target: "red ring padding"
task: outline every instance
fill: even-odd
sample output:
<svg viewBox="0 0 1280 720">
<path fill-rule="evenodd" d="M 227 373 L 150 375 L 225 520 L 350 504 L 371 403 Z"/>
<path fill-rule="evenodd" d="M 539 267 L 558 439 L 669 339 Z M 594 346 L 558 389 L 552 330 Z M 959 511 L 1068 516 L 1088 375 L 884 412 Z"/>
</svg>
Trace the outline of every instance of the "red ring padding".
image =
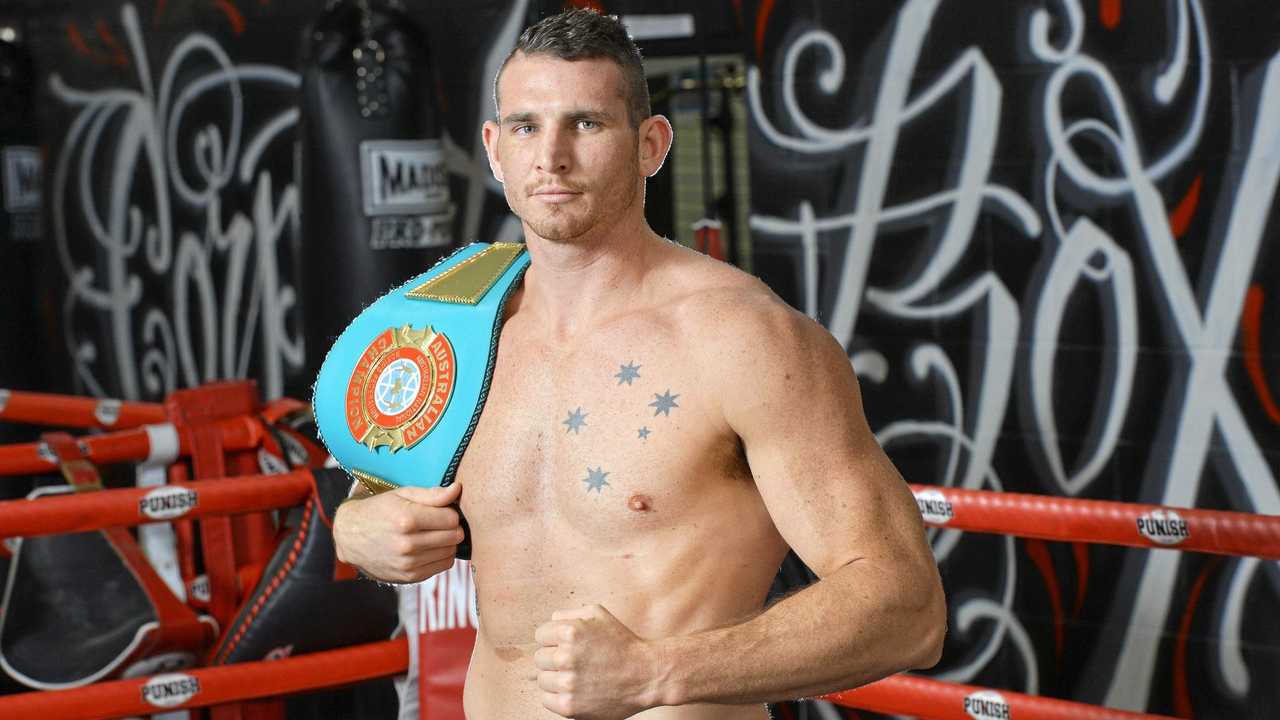
<svg viewBox="0 0 1280 720">
<path fill-rule="evenodd" d="M 276 696 L 347 684 L 403 673 L 408 667 L 408 646 L 404 638 L 314 653 L 286 659 L 253 662 L 181 671 L 197 680 L 200 690 L 189 700 L 173 707 L 160 708 L 142 699 L 142 688 L 148 677 L 98 683 L 74 689 L 0 696 L 0 718 L 40 718 L 44 720 L 101 719 L 122 717 Z"/>
<path fill-rule="evenodd" d="M 150 440 L 145 429 L 138 428 L 115 432 L 84 436 L 78 439 L 87 447 L 87 459 L 99 465 L 123 462 L 142 462 L 151 454 Z M 42 442 L 0 445 L 0 475 L 24 475 L 55 472 L 58 466 L 40 453 Z M 260 422 L 248 416 L 223 419 L 215 423 L 220 433 L 224 450 L 239 450 L 256 448 L 261 444 L 264 432 Z M 179 429 L 179 456 L 190 456 L 191 439 L 188 432 Z"/>
<path fill-rule="evenodd" d="M 1239 512 L 1166 507 L 1162 506 L 921 485 L 911 485 L 919 503 L 921 493 L 931 491 L 942 492 L 953 516 L 945 522 L 926 522 L 937 527 L 1059 541 L 1096 543 L 1160 549 L 1171 549 L 1280 560 L 1280 516 L 1254 514 Z M 1186 536 L 1170 544 L 1157 543 L 1138 531 L 1138 520 L 1153 511 L 1174 512 L 1185 524 Z"/>
<path fill-rule="evenodd" d="M 127 526 L 156 522 L 154 518 L 143 515 L 139 501 L 159 488 L 145 487 L 103 490 L 89 493 L 0 501 L 0 537 L 22 537 L 87 531 L 116 526 Z M 195 492 L 194 505 L 180 517 L 186 519 L 211 515 L 226 515 L 294 506 L 300 504 L 314 492 L 314 479 L 310 470 L 296 470 L 289 473 L 218 478 L 160 487 L 166 489 L 178 487 Z"/>
<path fill-rule="evenodd" d="M 910 675 L 896 675 L 859 688 L 826 695 L 821 698 L 842 706 L 881 713 L 914 716 L 924 720 L 972 720 L 983 715 L 970 713 L 965 706 L 965 700 L 982 691 L 998 693 L 1004 705 L 1002 713 L 998 704 L 987 717 L 1003 716 L 1015 720 L 1176 720 L 1167 716 L 1143 714 L 1074 702 L 976 686 L 941 681 Z"/>
<path fill-rule="evenodd" d="M 66 427 L 91 428 L 130 428 L 146 424 L 161 423 L 167 420 L 164 406 L 158 403 L 126 402 L 53 394 L 19 391 L 11 391 L 0 409 L 0 420 Z M 114 421 L 105 425 L 96 412 L 107 402 L 118 403 Z"/>
</svg>

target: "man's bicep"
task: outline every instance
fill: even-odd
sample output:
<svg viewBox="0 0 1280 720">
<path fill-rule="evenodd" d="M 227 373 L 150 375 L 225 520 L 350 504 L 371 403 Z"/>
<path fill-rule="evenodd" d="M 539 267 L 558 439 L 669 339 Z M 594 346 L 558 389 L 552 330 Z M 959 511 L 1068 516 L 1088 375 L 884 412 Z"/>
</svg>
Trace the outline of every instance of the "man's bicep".
<svg viewBox="0 0 1280 720">
<path fill-rule="evenodd" d="M 791 339 L 798 347 L 779 361 L 770 377 L 760 380 L 758 402 L 740 404 L 729 416 L 730 423 L 743 440 L 753 477 L 777 528 L 794 551 L 820 576 L 856 560 L 919 552 L 923 539 L 922 526 L 909 489 L 875 440 L 864 417 L 857 383 L 845 354 L 834 339 L 819 329 L 820 335 L 806 331 Z"/>
</svg>

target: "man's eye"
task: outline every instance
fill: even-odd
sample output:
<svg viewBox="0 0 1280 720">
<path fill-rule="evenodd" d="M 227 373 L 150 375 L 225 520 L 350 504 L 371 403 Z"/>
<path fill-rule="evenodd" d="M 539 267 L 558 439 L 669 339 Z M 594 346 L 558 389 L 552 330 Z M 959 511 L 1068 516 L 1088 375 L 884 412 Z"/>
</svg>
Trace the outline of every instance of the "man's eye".
<svg viewBox="0 0 1280 720">
<path fill-rule="evenodd" d="M 517 135 L 524 135 L 528 134 L 532 131 L 533 127 L 530 125 L 518 125 L 513 128 L 512 132 Z"/>
<path fill-rule="evenodd" d="M 589 120 L 579 120 L 578 123 L 580 129 L 585 130 L 592 130 L 598 127 L 598 125 L 595 121 Z"/>
</svg>

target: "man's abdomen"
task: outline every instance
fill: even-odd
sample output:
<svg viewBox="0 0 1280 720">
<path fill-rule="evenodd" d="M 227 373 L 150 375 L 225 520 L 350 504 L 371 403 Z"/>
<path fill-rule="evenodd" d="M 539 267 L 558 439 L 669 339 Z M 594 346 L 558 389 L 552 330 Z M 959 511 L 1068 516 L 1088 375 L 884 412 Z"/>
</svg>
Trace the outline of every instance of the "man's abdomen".
<svg viewBox="0 0 1280 720">
<path fill-rule="evenodd" d="M 479 637 L 466 680 L 465 699 L 466 716 L 471 720 L 530 720 L 553 719 L 561 717 L 543 708 L 537 684 L 537 671 L 532 660 L 535 645 L 494 647 Z M 646 720 L 766 720 L 769 716 L 764 706 L 687 705 L 689 706 L 655 708 L 631 717 Z"/>
</svg>

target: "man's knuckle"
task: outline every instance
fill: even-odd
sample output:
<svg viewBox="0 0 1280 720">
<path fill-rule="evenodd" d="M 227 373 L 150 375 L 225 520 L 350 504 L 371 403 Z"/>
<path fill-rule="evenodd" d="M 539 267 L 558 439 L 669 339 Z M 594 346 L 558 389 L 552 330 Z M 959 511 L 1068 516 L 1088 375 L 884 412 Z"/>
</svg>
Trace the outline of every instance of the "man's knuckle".
<svg viewBox="0 0 1280 720">
<path fill-rule="evenodd" d="M 391 517 L 391 525 L 397 532 L 404 533 L 411 532 L 414 528 L 413 518 L 408 513 L 402 512 Z"/>
</svg>

